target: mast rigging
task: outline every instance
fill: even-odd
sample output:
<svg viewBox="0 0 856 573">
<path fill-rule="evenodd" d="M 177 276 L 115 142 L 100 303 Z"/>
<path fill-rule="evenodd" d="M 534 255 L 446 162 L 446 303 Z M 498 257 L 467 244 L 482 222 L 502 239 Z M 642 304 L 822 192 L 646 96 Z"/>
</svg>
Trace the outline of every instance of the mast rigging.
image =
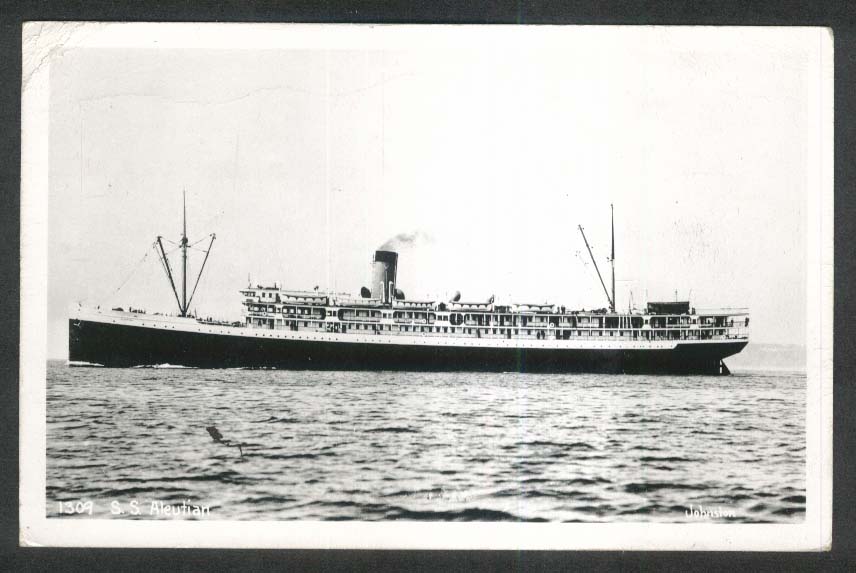
<svg viewBox="0 0 856 573">
<path fill-rule="evenodd" d="M 182 234 L 179 247 L 182 251 L 181 296 L 179 296 L 178 291 L 167 254 L 163 246 L 162 237 L 158 236 L 156 242 L 157 252 L 168 279 L 179 309 L 179 315 L 183 317 L 188 316 L 188 310 L 197 289 L 216 236 L 213 232 L 210 236 L 210 242 L 201 266 L 189 298 L 187 296 L 187 249 L 193 247 L 189 243 L 186 230 L 186 193 L 183 191 L 183 217 Z"/>
<path fill-rule="evenodd" d="M 162 244 L 162 237 L 158 235 L 156 243 L 160 250 L 159 250 L 158 254 L 169 281 L 179 307 L 181 309 L 181 303 L 178 296 L 168 259 Z"/>
<path fill-rule="evenodd" d="M 183 190 L 183 226 L 181 243 L 182 255 L 182 293 L 181 316 L 186 316 L 187 312 L 187 295 L 186 291 L 187 287 L 187 249 L 188 241 L 186 233 L 186 191 Z"/>
<path fill-rule="evenodd" d="M 611 298 L 601 274 L 586 237 L 582 225 L 577 225 L 581 233 L 593 263 L 597 272 L 597 274 L 609 303 L 610 308 L 614 313 L 614 308 L 613 299 Z"/>
<path fill-rule="evenodd" d="M 216 238 L 216 234 L 211 234 L 211 238 L 208 249 L 205 252 L 205 256 L 201 267 L 192 291 L 189 299 L 186 306 L 189 307 L 192 301 L 199 283 L 203 271 L 214 242 Z"/>
<path fill-rule="evenodd" d="M 615 247 L 614 224 L 614 211 L 613 204 L 610 205 L 611 211 L 611 255 L 610 259 L 611 265 L 612 285 L 612 295 L 610 300 L 611 304 L 611 312 L 616 312 L 615 276 Z"/>
</svg>

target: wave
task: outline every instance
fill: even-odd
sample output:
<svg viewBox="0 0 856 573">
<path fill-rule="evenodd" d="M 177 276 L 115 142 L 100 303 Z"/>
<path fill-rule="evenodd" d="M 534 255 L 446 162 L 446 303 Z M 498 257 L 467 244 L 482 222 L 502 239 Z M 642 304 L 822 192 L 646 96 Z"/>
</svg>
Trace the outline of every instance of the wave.
<svg viewBox="0 0 856 573">
<path fill-rule="evenodd" d="M 370 433 L 380 433 L 384 432 L 397 433 L 418 433 L 418 430 L 407 427 L 390 426 L 392 427 L 383 427 L 371 428 L 364 431 Z"/>
<path fill-rule="evenodd" d="M 570 444 L 547 441 L 534 440 L 529 442 L 522 442 L 521 445 L 542 446 L 550 446 L 566 448 L 572 448 L 581 447 L 585 449 L 594 449 L 593 446 L 583 442 L 575 442 Z"/>
<path fill-rule="evenodd" d="M 63 468 L 68 471 L 83 470 L 97 468 L 107 467 L 109 465 L 106 463 L 85 463 L 76 465 L 72 464 L 68 465 Z"/>
<path fill-rule="evenodd" d="M 517 497 L 527 499 L 535 498 L 562 499 L 569 499 L 593 501 L 592 494 L 576 490 L 566 491 L 551 489 L 505 489 L 493 493 L 491 497 L 497 497 L 501 498 L 510 497 Z M 595 496 L 596 500 L 600 498 Z"/>
<path fill-rule="evenodd" d="M 390 493 L 380 495 L 380 497 L 386 498 L 393 497 L 404 497 L 421 496 L 431 494 L 439 494 L 445 491 L 444 488 L 436 487 L 434 488 L 429 488 L 409 490 L 400 490 Z"/>
<path fill-rule="evenodd" d="M 574 506 L 572 509 L 574 511 L 601 516 L 610 515 L 614 513 L 614 508 L 607 504 L 593 506 L 593 505 Z"/>
<path fill-rule="evenodd" d="M 297 423 L 302 421 L 296 418 L 288 418 L 286 417 L 282 418 L 278 418 L 274 416 L 271 416 L 267 418 L 262 420 L 255 420 L 251 423 Z"/>
<path fill-rule="evenodd" d="M 768 511 L 771 507 L 767 504 L 763 503 L 758 503 L 753 505 L 748 508 L 748 511 L 755 513 L 759 513 Z"/>
<path fill-rule="evenodd" d="M 609 479 L 597 477 L 593 478 L 577 478 L 561 482 L 567 485 L 588 485 L 607 484 L 612 483 Z"/>
<path fill-rule="evenodd" d="M 350 500 L 334 500 L 328 501 L 313 501 L 305 505 L 308 506 L 328 507 L 343 508 L 357 508 L 374 510 L 379 509 L 385 509 L 389 507 L 384 504 L 367 503 L 363 503 Z"/>
<path fill-rule="evenodd" d="M 677 456 L 644 456 L 638 459 L 643 462 L 692 462 L 696 459 Z"/>
<path fill-rule="evenodd" d="M 173 477 L 165 477 L 160 481 L 175 482 L 189 481 L 194 482 L 217 482 L 237 485 L 250 483 L 254 480 L 240 473 L 233 470 L 227 470 L 216 473 L 206 473 L 195 475 L 189 475 Z"/>
<path fill-rule="evenodd" d="M 422 521 L 495 521 L 534 522 L 544 522 L 548 520 L 541 518 L 525 518 L 503 511 L 476 507 L 452 511 L 411 510 L 403 508 L 393 508 L 384 516 L 388 519 Z"/>
<path fill-rule="evenodd" d="M 791 516 L 796 514 L 805 513 L 805 507 L 784 507 L 772 511 L 773 516 L 774 515 Z"/>
<path fill-rule="evenodd" d="M 61 427 L 62 431 L 74 430 L 78 429 L 89 428 L 90 424 L 83 423 L 85 424 L 72 425 L 70 426 L 65 424 L 74 423 L 72 422 L 51 422 L 51 423 Z"/>
<path fill-rule="evenodd" d="M 278 454 L 258 454 L 254 456 L 270 460 L 304 459 L 313 460 L 323 456 L 334 456 L 335 454 L 328 452 L 315 454 L 311 453 Z"/>
<path fill-rule="evenodd" d="M 137 369 L 195 369 L 198 367 L 179 365 L 175 365 L 168 363 L 161 363 L 163 364 L 143 365 L 138 365 L 131 367 Z"/>
<path fill-rule="evenodd" d="M 245 503 L 253 505 L 272 504 L 276 505 L 298 501 L 297 499 L 289 496 L 273 495 L 265 495 L 257 497 L 248 497 L 242 500 L 241 503 Z"/>
<path fill-rule="evenodd" d="M 349 445 L 353 442 L 340 442 L 338 443 L 329 444 L 319 447 L 317 451 L 321 452 L 334 449 L 340 446 L 344 446 Z"/>
<path fill-rule="evenodd" d="M 502 449 L 507 450 L 513 450 L 518 448 L 527 446 L 540 447 L 551 447 L 569 450 L 593 450 L 597 448 L 585 442 L 578 442 L 568 443 L 539 440 L 535 440 L 520 442 L 510 445 L 502 446 Z"/>
<path fill-rule="evenodd" d="M 624 486 L 624 490 L 629 493 L 645 493 L 667 489 L 682 490 L 704 490 L 709 489 L 708 486 L 681 483 L 659 482 L 643 482 L 641 483 L 629 483 Z"/>
<path fill-rule="evenodd" d="M 111 496 L 128 496 L 144 494 L 156 494 L 183 495 L 188 496 L 192 494 L 190 490 L 183 488 L 167 486 L 150 486 L 148 487 L 111 488 L 104 490 L 103 495 L 108 497 Z"/>
<path fill-rule="evenodd" d="M 622 515 L 650 515 L 656 513 L 670 513 L 683 515 L 687 508 L 679 505 L 666 506 L 662 506 L 658 504 L 650 504 L 618 512 Z"/>
<path fill-rule="evenodd" d="M 527 478 L 520 481 L 521 484 L 529 484 L 544 483 L 548 483 L 554 480 L 552 480 L 545 478 Z"/>
</svg>

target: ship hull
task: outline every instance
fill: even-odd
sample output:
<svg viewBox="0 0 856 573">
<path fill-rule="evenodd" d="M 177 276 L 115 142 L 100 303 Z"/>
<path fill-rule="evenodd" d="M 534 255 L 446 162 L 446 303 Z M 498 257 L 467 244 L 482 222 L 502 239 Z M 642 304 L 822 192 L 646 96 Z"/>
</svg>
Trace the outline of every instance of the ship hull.
<svg viewBox="0 0 856 573">
<path fill-rule="evenodd" d="M 72 319 L 69 323 L 69 362 L 77 364 L 86 363 L 112 367 L 129 367 L 166 364 L 202 368 L 270 368 L 300 370 L 358 370 L 522 372 L 554 373 L 571 372 L 675 374 L 721 374 L 722 359 L 742 351 L 747 340 L 728 340 L 697 344 L 677 344 L 672 348 L 629 349 L 482 347 L 447 345 L 386 344 L 267 338 L 229 334 L 215 334 Z"/>
</svg>

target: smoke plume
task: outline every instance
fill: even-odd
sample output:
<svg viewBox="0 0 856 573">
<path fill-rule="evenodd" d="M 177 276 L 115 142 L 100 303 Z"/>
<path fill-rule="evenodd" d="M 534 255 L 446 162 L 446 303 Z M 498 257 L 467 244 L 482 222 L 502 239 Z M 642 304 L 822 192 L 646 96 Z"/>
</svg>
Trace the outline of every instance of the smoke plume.
<svg viewBox="0 0 856 573">
<path fill-rule="evenodd" d="M 421 242 L 431 242 L 432 238 L 425 232 L 419 230 L 409 233 L 400 233 L 385 241 L 377 250 L 396 251 L 402 248 L 409 247 Z"/>
</svg>

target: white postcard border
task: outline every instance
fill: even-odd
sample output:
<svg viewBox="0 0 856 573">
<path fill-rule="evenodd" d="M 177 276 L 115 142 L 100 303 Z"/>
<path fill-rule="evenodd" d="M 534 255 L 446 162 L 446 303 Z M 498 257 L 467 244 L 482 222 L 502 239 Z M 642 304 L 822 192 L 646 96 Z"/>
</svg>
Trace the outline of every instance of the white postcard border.
<svg viewBox="0 0 856 573">
<path fill-rule="evenodd" d="M 806 512 L 805 523 L 776 525 L 623 523 L 619 524 L 355 522 L 135 521 L 46 518 L 46 393 L 49 80 L 51 58 L 71 47 L 103 48 L 116 47 L 254 49 L 378 49 L 432 47 L 465 48 L 477 34 L 480 43 L 500 42 L 506 33 L 523 35 L 535 42 L 556 43 L 568 30 L 561 26 L 528 27 L 223 24 L 183 24 L 38 22 L 25 24 L 23 34 L 21 230 L 20 467 L 20 544 L 27 546 L 296 548 L 533 549 L 649 550 L 824 550 L 831 545 L 832 485 L 833 138 L 833 62 L 831 30 L 819 28 L 752 28 L 752 32 L 776 41 L 780 34 L 793 34 L 817 45 L 819 82 L 808 96 L 810 112 L 815 115 L 809 137 L 807 323 Z M 654 32 L 659 41 L 676 42 L 703 34 L 712 44 L 728 42 L 746 29 L 702 27 L 573 27 L 576 35 Z"/>
</svg>

